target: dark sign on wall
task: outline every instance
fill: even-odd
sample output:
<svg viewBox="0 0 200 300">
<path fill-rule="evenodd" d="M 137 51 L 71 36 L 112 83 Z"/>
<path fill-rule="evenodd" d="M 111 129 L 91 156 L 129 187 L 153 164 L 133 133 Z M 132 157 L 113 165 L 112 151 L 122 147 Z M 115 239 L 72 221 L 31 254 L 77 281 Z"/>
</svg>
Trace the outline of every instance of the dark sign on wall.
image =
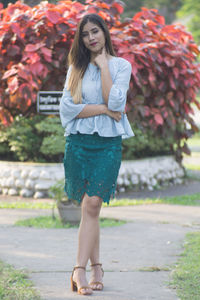
<svg viewBox="0 0 200 300">
<path fill-rule="evenodd" d="M 61 91 L 39 91 L 37 97 L 37 112 L 43 114 L 59 114 L 59 106 L 60 100 L 62 96 L 63 92 Z"/>
</svg>

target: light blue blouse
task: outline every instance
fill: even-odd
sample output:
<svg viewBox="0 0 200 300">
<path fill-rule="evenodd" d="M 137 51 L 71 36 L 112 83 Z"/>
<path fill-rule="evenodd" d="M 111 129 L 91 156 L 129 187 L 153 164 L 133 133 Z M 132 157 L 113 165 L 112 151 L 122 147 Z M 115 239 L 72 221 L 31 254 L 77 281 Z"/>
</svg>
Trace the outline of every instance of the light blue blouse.
<svg viewBox="0 0 200 300">
<path fill-rule="evenodd" d="M 108 108 L 113 111 L 118 111 L 122 112 L 122 119 L 118 122 L 112 118 L 105 114 L 86 118 L 75 118 L 82 111 L 86 104 L 105 104 L 102 95 L 101 78 L 100 69 L 93 64 L 89 63 L 88 67 L 84 75 L 82 83 L 82 104 L 74 104 L 73 100 L 70 93 L 67 89 L 67 84 L 70 73 L 71 67 L 69 67 L 67 74 L 62 97 L 60 103 L 60 116 L 62 125 L 65 129 L 65 137 L 72 133 L 73 134 L 79 133 L 88 134 L 98 133 L 100 136 L 109 137 L 122 136 L 122 138 L 128 138 L 134 136 L 134 135 L 126 115 L 123 112 L 125 108 L 131 73 L 131 64 L 125 59 L 118 57 L 112 57 L 109 61 L 109 68 L 113 84 L 109 93 Z"/>
</svg>

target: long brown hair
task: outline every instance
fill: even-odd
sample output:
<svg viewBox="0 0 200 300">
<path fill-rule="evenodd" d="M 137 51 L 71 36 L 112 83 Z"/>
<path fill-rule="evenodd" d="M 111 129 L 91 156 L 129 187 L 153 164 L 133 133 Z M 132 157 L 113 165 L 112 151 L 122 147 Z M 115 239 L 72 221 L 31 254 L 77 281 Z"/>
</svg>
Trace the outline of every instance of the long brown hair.
<svg viewBox="0 0 200 300">
<path fill-rule="evenodd" d="M 112 44 L 109 31 L 107 26 L 105 22 L 99 15 L 95 14 L 86 14 L 80 21 L 77 28 L 72 46 L 68 56 L 68 65 L 72 67 L 68 83 L 67 89 L 70 90 L 74 103 L 81 103 L 82 99 L 82 79 L 87 68 L 91 58 L 91 54 L 89 50 L 85 46 L 83 40 L 82 34 L 83 28 L 88 21 L 95 24 L 100 28 L 101 28 L 104 33 L 105 39 L 105 45 L 107 53 L 115 57 L 115 53 Z"/>
</svg>

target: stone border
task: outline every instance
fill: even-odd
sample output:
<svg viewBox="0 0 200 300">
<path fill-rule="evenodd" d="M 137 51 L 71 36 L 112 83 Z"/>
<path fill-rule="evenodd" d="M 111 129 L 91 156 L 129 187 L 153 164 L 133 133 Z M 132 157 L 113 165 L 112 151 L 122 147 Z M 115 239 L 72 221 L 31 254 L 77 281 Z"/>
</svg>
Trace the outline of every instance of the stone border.
<svg viewBox="0 0 200 300">
<path fill-rule="evenodd" d="M 51 164 L 35 163 L 28 163 L 14 162 L 0 161 L 0 192 L 4 195 L 28 197 L 40 198 L 47 197 L 49 188 L 59 180 L 64 179 L 64 169 L 62 163 Z M 117 182 L 117 192 L 124 192 L 130 188 L 137 191 L 146 188 L 151 190 L 171 184 L 180 184 L 184 175 L 184 168 L 178 164 L 173 156 L 163 156 L 161 157 L 141 159 L 130 161 L 122 161 Z"/>
</svg>

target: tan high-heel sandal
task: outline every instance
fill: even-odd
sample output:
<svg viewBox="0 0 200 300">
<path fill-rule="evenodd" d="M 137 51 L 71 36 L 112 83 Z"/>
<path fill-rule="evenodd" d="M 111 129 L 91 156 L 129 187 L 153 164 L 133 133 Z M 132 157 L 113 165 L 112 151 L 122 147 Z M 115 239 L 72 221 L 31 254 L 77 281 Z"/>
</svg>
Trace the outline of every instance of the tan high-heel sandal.
<svg viewBox="0 0 200 300">
<path fill-rule="evenodd" d="M 93 290 L 99 291 L 103 290 L 103 288 L 104 286 L 102 282 L 96 281 L 92 281 L 94 282 L 90 282 L 89 285 L 92 289 Z M 100 266 L 101 268 L 102 274 L 102 278 L 104 275 L 104 271 L 102 267 L 102 264 L 101 263 L 97 263 L 95 264 L 91 264 L 91 267 Z M 96 288 L 98 287 L 94 288 L 90 285 L 99 285 L 100 287 L 98 288 Z"/>
<path fill-rule="evenodd" d="M 81 268 L 79 269 L 84 269 L 85 271 L 85 267 L 80 266 L 76 266 L 76 268 L 75 266 L 72 272 L 71 279 L 71 287 L 72 291 L 76 291 L 79 293 L 77 294 L 84 295 L 91 295 L 92 293 L 92 289 L 91 292 L 89 292 L 83 293 L 83 289 L 88 290 L 86 289 L 91 289 L 91 287 L 89 286 L 83 286 L 78 289 L 77 284 L 73 279 L 74 272 L 75 270 Z"/>
</svg>

